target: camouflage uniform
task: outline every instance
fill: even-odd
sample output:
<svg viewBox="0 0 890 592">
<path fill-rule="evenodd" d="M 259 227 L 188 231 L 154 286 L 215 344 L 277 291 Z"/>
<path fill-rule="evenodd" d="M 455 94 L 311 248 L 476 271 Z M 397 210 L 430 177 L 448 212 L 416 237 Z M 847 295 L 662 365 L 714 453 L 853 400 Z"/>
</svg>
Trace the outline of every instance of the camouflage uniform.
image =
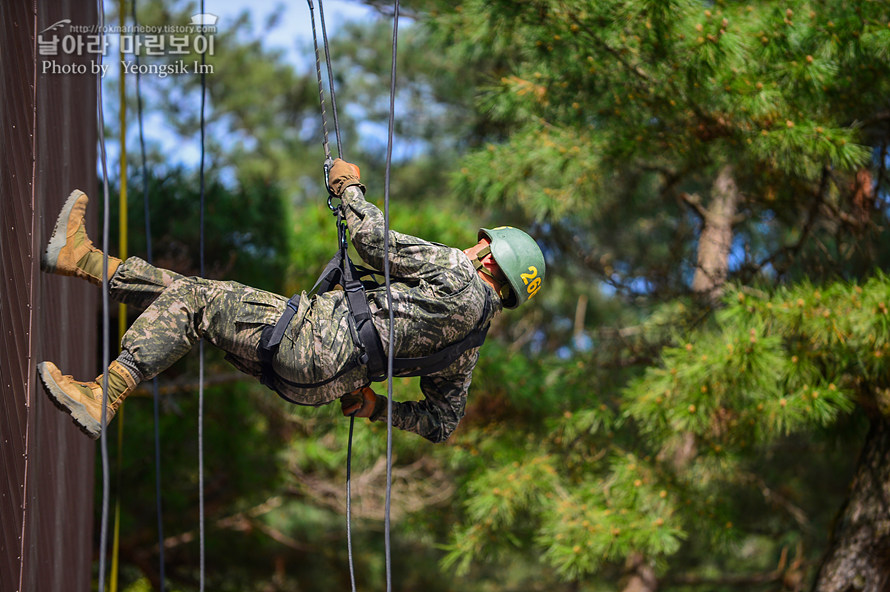
<svg viewBox="0 0 890 592">
<path fill-rule="evenodd" d="M 200 337 L 227 351 L 227 359 L 240 370 L 259 378 L 262 367 L 257 349 L 263 328 L 276 323 L 286 306 L 287 298 L 233 282 L 223 282 L 183 276 L 151 266 L 139 258 L 129 258 L 120 266 L 110 283 L 112 298 L 146 309 L 124 336 L 121 347 L 131 355 L 146 379 L 157 375 L 190 350 Z M 469 258 L 460 250 L 391 231 L 389 252 L 396 357 L 422 357 L 463 338 L 480 322 L 487 298 L 491 302 L 487 321 L 503 308 L 499 297 L 477 274 Z M 359 354 L 351 335 L 343 291 L 333 291 L 318 295 L 300 294 L 297 313 L 291 322 L 272 364 L 278 376 L 273 387 L 296 403 L 315 406 L 326 404 L 369 383 L 366 368 L 357 362 Z M 447 439 L 463 416 L 472 372 L 478 358 L 478 347 L 466 351 L 447 368 L 419 379 L 424 400 L 393 403 L 393 426 L 419 434 L 435 443 Z M 384 248 L 383 218 L 379 209 L 366 202 L 359 187 L 347 187 L 342 199 L 353 244 L 364 262 L 378 271 L 383 267 Z M 387 351 L 389 315 L 384 287 L 367 291 L 374 324 Z"/>
</svg>

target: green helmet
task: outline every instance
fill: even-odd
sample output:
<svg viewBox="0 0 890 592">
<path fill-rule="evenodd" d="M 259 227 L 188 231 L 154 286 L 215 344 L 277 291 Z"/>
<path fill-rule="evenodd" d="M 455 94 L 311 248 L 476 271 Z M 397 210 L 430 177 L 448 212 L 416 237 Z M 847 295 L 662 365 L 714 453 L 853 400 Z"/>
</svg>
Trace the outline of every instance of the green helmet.
<svg viewBox="0 0 890 592">
<path fill-rule="evenodd" d="M 533 238 L 521 230 L 506 225 L 492 229 L 479 229 L 479 239 L 486 238 L 490 241 L 490 251 L 493 258 L 505 275 L 511 287 L 510 294 L 504 298 L 504 307 L 514 309 L 537 294 L 544 281 L 546 268 L 544 258 L 541 250 Z"/>
</svg>

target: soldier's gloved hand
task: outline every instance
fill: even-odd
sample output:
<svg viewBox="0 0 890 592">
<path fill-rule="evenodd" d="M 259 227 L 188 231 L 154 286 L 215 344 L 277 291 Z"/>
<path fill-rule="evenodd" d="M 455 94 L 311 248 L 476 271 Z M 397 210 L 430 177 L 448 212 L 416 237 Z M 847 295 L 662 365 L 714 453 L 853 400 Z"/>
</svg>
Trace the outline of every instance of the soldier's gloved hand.
<svg viewBox="0 0 890 592">
<path fill-rule="evenodd" d="M 333 195 L 340 197 L 348 186 L 358 185 L 364 193 L 365 187 L 360 183 L 360 170 L 358 166 L 338 158 L 333 163 L 328 173 L 328 177 L 329 189 Z"/>
<path fill-rule="evenodd" d="M 385 406 L 386 397 L 378 397 L 370 387 L 364 387 L 340 397 L 341 406 L 344 416 L 350 416 L 370 418 L 375 417 L 380 414 L 377 409 L 378 404 L 382 401 Z"/>
</svg>

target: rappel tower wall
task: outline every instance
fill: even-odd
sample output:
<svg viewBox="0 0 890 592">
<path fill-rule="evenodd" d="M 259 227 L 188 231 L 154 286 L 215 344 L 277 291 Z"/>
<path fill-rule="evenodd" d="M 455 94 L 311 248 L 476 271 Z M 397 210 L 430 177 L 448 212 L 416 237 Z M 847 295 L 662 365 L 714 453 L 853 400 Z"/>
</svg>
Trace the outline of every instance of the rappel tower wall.
<svg viewBox="0 0 890 592">
<path fill-rule="evenodd" d="M 89 68 L 96 57 L 85 50 L 68 52 L 60 46 L 55 56 L 40 53 L 40 34 L 65 18 L 73 24 L 96 24 L 97 4 L 72 0 L 5 0 L 0 3 L 0 108 L 3 112 L 0 127 L 0 275 L 3 285 L 0 308 L 0 473 L 0 590 L 88 592 L 91 588 L 93 556 L 93 514 L 95 443 L 77 430 L 68 416 L 57 411 L 42 392 L 36 373 L 36 363 L 48 359 L 79 378 L 93 378 L 99 371 L 97 328 L 101 292 L 81 281 L 42 273 L 38 262 L 62 203 L 74 187 L 96 195 L 97 179 L 96 77 L 91 74 L 62 74 L 44 71 L 43 62 L 49 58 L 60 64 L 84 64 Z M 90 233 L 98 237 L 97 207 L 91 207 Z"/>
</svg>

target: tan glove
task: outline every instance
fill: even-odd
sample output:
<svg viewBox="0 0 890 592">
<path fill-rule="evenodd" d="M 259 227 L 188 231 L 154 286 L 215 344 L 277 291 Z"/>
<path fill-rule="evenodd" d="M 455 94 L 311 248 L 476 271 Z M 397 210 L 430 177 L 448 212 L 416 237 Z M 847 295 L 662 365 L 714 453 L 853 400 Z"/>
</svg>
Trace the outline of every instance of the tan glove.
<svg viewBox="0 0 890 592">
<path fill-rule="evenodd" d="M 349 186 L 358 185 L 364 193 L 365 188 L 360 182 L 360 171 L 359 167 L 355 165 L 338 158 L 333 163 L 328 173 L 328 177 L 329 189 L 333 195 L 338 197 L 342 196 L 344 190 Z"/>
<path fill-rule="evenodd" d="M 363 387 L 340 398 L 343 415 L 348 417 L 351 416 L 369 418 L 373 420 L 380 416 L 385 411 L 387 399 L 382 396 L 378 397 L 370 387 Z"/>
</svg>

